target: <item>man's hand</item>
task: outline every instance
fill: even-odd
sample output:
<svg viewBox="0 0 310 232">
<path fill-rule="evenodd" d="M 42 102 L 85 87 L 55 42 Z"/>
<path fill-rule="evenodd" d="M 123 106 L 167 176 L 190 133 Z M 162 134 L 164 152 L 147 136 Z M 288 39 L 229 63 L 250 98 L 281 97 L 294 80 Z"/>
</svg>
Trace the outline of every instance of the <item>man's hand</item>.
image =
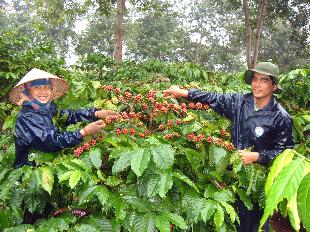
<svg viewBox="0 0 310 232">
<path fill-rule="evenodd" d="M 103 119 L 108 117 L 112 120 L 115 120 L 120 117 L 120 114 L 117 112 L 110 110 L 100 110 L 95 112 L 95 116 L 99 119 Z"/>
<path fill-rule="evenodd" d="M 106 127 L 106 124 L 102 121 L 104 120 L 99 120 L 94 122 L 93 122 L 89 124 L 82 129 L 80 130 L 80 134 L 81 133 L 83 137 L 90 135 L 93 135 L 99 132 Z"/>
<path fill-rule="evenodd" d="M 244 165 L 250 164 L 258 160 L 259 156 L 259 153 L 258 152 L 254 152 L 243 150 L 238 150 L 239 153 L 241 157 L 241 159 Z"/>
<path fill-rule="evenodd" d="M 165 99 L 176 98 L 182 97 L 187 98 L 188 96 L 188 90 L 182 89 L 180 87 L 176 86 L 172 86 L 168 89 L 163 91 L 163 94 Z"/>
</svg>

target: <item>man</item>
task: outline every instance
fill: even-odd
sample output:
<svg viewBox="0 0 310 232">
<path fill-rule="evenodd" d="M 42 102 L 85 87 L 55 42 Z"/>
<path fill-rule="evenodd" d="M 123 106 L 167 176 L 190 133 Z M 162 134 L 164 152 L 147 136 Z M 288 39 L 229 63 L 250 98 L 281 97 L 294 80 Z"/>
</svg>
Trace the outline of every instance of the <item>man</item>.
<svg viewBox="0 0 310 232">
<path fill-rule="evenodd" d="M 278 81 L 279 70 L 278 66 L 269 62 L 261 62 L 256 65 L 254 69 L 247 70 L 244 74 L 245 82 L 251 85 L 252 89 L 252 93 L 244 94 L 223 94 L 215 93 L 193 89 L 188 90 L 182 89 L 177 86 L 172 86 L 163 92 L 166 98 L 172 98 L 184 97 L 192 101 L 207 103 L 218 113 L 230 119 L 231 121 L 231 138 L 234 145 L 239 151 L 243 164 L 247 165 L 256 162 L 266 166 L 280 153 L 287 148 L 292 148 L 294 145 L 292 135 L 292 121 L 290 116 L 280 104 L 276 102 L 273 93 L 281 91 Z M 251 211 L 247 210 L 243 204 L 238 204 L 237 206 L 241 223 L 237 231 L 243 231 L 248 232 L 253 231 L 257 231 L 261 214 L 257 208 Z M 243 150 L 250 147 L 253 147 L 251 151 Z"/>
</svg>

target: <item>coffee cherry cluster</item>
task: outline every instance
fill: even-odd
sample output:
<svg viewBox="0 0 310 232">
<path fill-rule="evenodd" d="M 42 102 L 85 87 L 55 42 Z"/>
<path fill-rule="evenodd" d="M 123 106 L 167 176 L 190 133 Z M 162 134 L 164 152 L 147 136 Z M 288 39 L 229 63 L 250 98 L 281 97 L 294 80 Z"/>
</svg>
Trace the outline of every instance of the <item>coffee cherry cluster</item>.
<svg viewBox="0 0 310 232">
<path fill-rule="evenodd" d="M 92 138 L 93 139 L 88 140 L 90 141 L 83 144 L 75 149 L 74 150 L 74 156 L 78 157 L 79 158 L 82 154 L 83 152 L 88 151 L 89 151 L 91 146 L 95 146 L 97 143 L 97 141 L 96 140 Z"/>
<path fill-rule="evenodd" d="M 213 142 L 218 146 L 220 146 L 224 148 L 229 151 L 235 150 L 233 149 L 235 148 L 234 146 L 231 142 L 227 141 L 223 141 L 221 138 L 217 138 L 214 140 L 215 139 L 211 136 L 207 136 L 205 139 L 205 136 L 202 134 L 201 133 L 197 135 L 196 136 L 194 132 L 187 134 L 187 139 L 190 141 L 197 143 L 199 142 L 206 141 L 208 143 L 213 143 Z"/>
<path fill-rule="evenodd" d="M 66 212 L 69 212 L 70 213 L 76 217 L 81 218 L 86 216 L 90 214 L 90 211 L 86 209 L 79 208 L 73 209 L 66 207 L 65 208 L 61 208 L 57 210 L 53 213 L 53 217 L 57 217 Z"/>
</svg>

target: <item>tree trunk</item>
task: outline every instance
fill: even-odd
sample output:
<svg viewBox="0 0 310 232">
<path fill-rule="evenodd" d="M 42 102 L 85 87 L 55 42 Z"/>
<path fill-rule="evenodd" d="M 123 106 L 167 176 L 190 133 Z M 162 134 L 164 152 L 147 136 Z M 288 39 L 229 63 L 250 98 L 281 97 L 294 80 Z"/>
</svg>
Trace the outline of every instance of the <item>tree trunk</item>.
<svg viewBox="0 0 310 232">
<path fill-rule="evenodd" d="M 266 0 L 261 0 L 261 4 L 259 8 L 259 14 L 255 37 L 253 51 L 252 48 L 252 28 L 249 11 L 249 7 L 248 0 L 243 0 L 243 10 L 245 18 L 246 39 L 246 57 L 247 65 L 249 69 L 254 67 L 256 64 L 258 59 L 259 49 L 259 43 L 261 32 L 262 32 L 263 24 L 265 18 L 268 1 Z"/>
<path fill-rule="evenodd" d="M 246 60 L 248 68 L 252 68 L 251 65 L 252 62 L 250 61 L 252 60 L 251 55 L 252 47 L 251 42 L 252 44 L 251 37 L 252 39 L 251 32 L 252 34 L 251 23 L 249 13 L 249 9 L 248 0 L 243 0 L 243 10 L 245 18 L 245 22 L 246 40 Z"/>
<path fill-rule="evenodd" d="M 259 17 L 257 25 L 256 35 L 255 36 L 254 49 L 252 63 L 253 67 L 256 65 L 259 51 L 259 45 L 260 35 L 262 30 L 264 19 L 265 19 L 266 11 L 267 6 L 268 2 L 267 0 L 262 0 L 259 13 Z"/>
<path fill-rule="evenodd" d="M 115 24 L 115 43 L 114 58 L 117 64 L 122 62 L 122 45 L 123 29 L 122 25 L 123 21 L 124 9 L 125 4 L 125 0 L 117 0 L 117 10 Z"/>
</svg>

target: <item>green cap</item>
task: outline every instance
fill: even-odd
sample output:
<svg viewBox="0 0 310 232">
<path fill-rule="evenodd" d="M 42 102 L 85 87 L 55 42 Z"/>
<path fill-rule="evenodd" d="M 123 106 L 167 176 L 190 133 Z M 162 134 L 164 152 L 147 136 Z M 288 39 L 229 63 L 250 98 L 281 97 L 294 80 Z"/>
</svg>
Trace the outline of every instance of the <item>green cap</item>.
<svg viewBox="0 0 310 232">
<path fill-rule="evenodd" d="M 278 83 L 279 82 L 278 78 L 279 74 L 279 67 L 276 65 L 270 62 L 260 62 L 252 69 L 245 71 L 244 76 L 245 82 L 250 85 L 252 81 L 252 78 L 255 72 L 258 73 L 270 76 L 274 81 L 277 86 L 278 84 L 278 87 L 275 93 L 280 93 L 282 89 L 281 88 Z"/>
</svg>

